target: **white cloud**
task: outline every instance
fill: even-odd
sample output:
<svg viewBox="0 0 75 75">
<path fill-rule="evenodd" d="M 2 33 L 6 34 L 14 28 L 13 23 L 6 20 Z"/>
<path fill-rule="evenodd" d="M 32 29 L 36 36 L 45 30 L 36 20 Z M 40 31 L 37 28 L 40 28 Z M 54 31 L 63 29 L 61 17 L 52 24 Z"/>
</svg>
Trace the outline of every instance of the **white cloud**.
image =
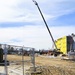
<svg viewBox="0 0 75 75">
<path fill-rule="evenodd" d="M 0 0 L 0 22 L 10 21 L 10 20 L 13 16 L 17 14 L 17 11 L 12 8 L 15 7 L 16 7 L 19 2 L 19 0 L 6 0 L 8 1 L 4 0 Z"/>
<path fill-rule="evenodd" d="M 17 21 L 21 22 L 19 21 L 24 22 L 38 22 L 36 21 L 40 22 L 41 20 L 39 13 L 37 8 L 32 1 L 33 0 L 6 0 L 8 1 L 4 0 L 0 0 L 0 22 L 17 22 L 15 21 L 19 22 Z M 75 1 L 73 0 L 70 1 L 66 0 L 67 1 L 63 0 L 59 1 L 61 0 L 51 0 L 53 1 L 47 0 L 36 0 L 38 3 L 40 7 L 43 12 L 46 19 L 46 20 L 50 20 L 49 19 L 57 17 L 71 12 L 71 11 L 75 11 L 75 7 L 71 5 L 73 4 L 71 3 L 74 3 Z"/>
<path fill-rule="evenodd" d="M 44 1 L 39 1 L 39 5 L 41 9 L 42 9 L 44 13 L 49 14 L 47 15 L 51 16 L 49 15 L 54 16 L 48 19 L 55 19 L 63 15 L 69 14 L 73 12 L 75 12 L 75 0 L 55 0 L 49 1 L 51 0 L 45 0 L 45 3 L 42 2 Z M 39 0 L 37 0 L 37 1 L 38 1 Z M 41 3 L 40 4 L 40 2 L 41 2 Z"/>
<path fill-rule="evenodd" d="M 18 27 L 12 28 L 0 28 L 0 43 L 15 45 L 19 45 L 24 46 L 22 45 L 29 47 L 33 47 L 37 49 L 41 49 L 46 48 L 44 49 L 52 48 L 52 44 L 51 37 L 50 37 L 46 28 L 47 27 L 40 25 L 42 26 L 37 25 L 39 26 L 28 26 L 20 27 L 16 28 Z M 62 27 L 60 26 L 56 27 L 50 27 L 50 29 L 55 40 L 56 39 L 62 37 L 66 35 L 70 35 L 71 33 L 75 33 L 75 27 L 70 26 L 66 26 L 65 29 L 63 25 Z"/>
<path fill-rule="evenodd" d="M 20 45 L 29 46 L 37 48 L 51 48 L 52 44 L 52 42 L 50 37 L 45 27 L 43 26 L 38 26 L 40 25 L 34 26 L 31 25 L 31 26 L 18 27 L 17 29 L 17 27 L 13 28 L 0 28 L 0 42 L 3 43 L 13 44 Z M 4 0 L 0 0 L 0 22 L 28 22 L 37 23 L 42 21 L 41 17 L 37 8 L 32 1 L 33 0 L 6 0 L 8 1 Z M 75 0 L 51 0 L 53 1 L 49 0 L 36 0 L 38 3 L 43 13 L 46 20 L 53 19 L 54 19 L 60 16 L 70 13 L 75 11 Z M 54 39 L 56 39 L 65 35 L 72 34 L 70 33 L 75 33 L 75 27 L 69 26 L 64 27 L 59 26 L 57 27 L 50 27 L 51 30 L 54 37 Z M 15 40 L 17 41 L 14 41 Z"/>
</svg>

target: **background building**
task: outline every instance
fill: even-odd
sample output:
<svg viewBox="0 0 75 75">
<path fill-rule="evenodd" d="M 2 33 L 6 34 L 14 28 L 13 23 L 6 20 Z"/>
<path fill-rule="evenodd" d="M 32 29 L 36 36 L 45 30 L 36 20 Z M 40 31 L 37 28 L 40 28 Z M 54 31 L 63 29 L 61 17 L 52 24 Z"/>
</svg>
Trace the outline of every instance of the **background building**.
<svg viewBox="0 0 75 75">
<path fill-rule="evenodd" d="M 72 36 L 70 34 L 69 36 L 65 36 L 56 40 L 55 42 L 57 47 L 61 53 L 62 52 L 63 54 L 67 54 L 69 51 L 74 50 L 74 46 L 75 44 Z"/>
</svg>

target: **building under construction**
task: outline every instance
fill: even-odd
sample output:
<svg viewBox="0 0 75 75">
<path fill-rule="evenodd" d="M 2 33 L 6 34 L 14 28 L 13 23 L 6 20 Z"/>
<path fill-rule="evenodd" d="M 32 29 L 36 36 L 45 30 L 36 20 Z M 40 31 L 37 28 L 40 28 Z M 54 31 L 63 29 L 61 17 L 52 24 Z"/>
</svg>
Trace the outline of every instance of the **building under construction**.
<svg viewBox="0 0 75 75">
<path fill-rule="evenodd" d="M 63 37 L 56 40 L 55 42 L 58 49 L 58 50 L 64 54 L 66 54 L 70 51 L 74 51 L 75 49 L 75 38 L 74 40 L 75 35 L 73 33 L 72 35 L 66 36 Z"/>
</svg>

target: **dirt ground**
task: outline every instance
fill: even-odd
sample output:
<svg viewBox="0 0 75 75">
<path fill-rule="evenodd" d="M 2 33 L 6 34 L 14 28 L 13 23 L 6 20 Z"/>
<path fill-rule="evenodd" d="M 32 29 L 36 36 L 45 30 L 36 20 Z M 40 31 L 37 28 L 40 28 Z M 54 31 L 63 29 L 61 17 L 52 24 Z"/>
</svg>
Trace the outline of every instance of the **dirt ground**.
<svg viewBox="0 0 75 75">
<path fill-rule="evenodd" d="M 43 65 L 53 65 L 66 66 L 74 66 L 75 68 L 75 61 L 66 60 L 62 60 L 61 57 L 49 58 L 51 57 L 45 56 L 36 56 L 35 58 L 36 64 Z M 7 60 L 12 61 L 21 61 L 22 60 L 22 56 L 14 55 L 8 55 L 7 58 Z M 24 56 L 24 60 L 29 60 L 32 59 L 28 56 Z"/>
<path fill-rule="evenodd" d="M 50 56 L 37 56 L 35 57 L 36 66 L 42 66 L 40 69 L 41 69 L 42 72 L 44 73 L 42 75 L 75 75 L 75 61 L 71 61 L 71 60 L 62 60 L 62 58 L 61 57 L 50 57 Z M 21 55 L 8 55 L 7 58 L 8 61 L 13 62 L 13 61 L 22 61 L 22 56 Z M 24 56 L 23 58 L 24 58 L 24 61 L 29 61 L 31 59 L 29 56 Z M 22 62 L 17 62 L 16 66 L 17 65 L 17 68 L 19 64 L 22 64 Z M 31 65 L 30 62 L 25 63 L 25 65 Z M 60 71 L 62 72 L 62 74 L 60 74 Z M 65 74 L 63 74 L 64 72 Z M 51 73 L 51 72 L 53 72 Z M 53 74 L 52 74 L 53 73 Z"/>
<path fill-rule="evenodd" d="M 40 65 L 53 66 L 57 66 L 61 67 L 72 68 L 73 70 L 73 67 L 75 71 L 75 61 L 66 60 L 62 60 L 61 57 L 49 58 L 51 57 L 45 56 L 36 56 L 35 59 L 36 65 Z M 22 60 L 22 56 L 14 55 L 8 55 L 8 60 L 11 61 L 21 61 Z M 24 60 L 30 60 L 30 57 L 28 56 L 24 56 Z"/>
</svg>

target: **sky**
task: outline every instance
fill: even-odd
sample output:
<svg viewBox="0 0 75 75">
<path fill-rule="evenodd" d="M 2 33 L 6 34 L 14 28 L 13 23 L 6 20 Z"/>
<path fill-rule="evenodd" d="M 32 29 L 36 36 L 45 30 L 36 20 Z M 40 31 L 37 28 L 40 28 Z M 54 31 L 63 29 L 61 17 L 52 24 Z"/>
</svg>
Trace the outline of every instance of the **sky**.
<svg viewBox="0 0 75 75">
<path fill-rule="evenodd" d="M 36 49 L 51 49 L 53 47 L 53 43 L 49 34 L 44 23 L 38 10 L 36 5 L 31 1 L 33 0 L 0 0 L 0 43 L 3 44 L 18 45 L 28 47 L 32 47 Z M 64 36 L 71 35 L 73 32 L 75 35 L 75 20 L 74 22 L 75 18 L 75 0 L 36 0 L 41 10 L 48 25 L 54 39 L 55 40 L 59 38 Z"/>
</svg>

